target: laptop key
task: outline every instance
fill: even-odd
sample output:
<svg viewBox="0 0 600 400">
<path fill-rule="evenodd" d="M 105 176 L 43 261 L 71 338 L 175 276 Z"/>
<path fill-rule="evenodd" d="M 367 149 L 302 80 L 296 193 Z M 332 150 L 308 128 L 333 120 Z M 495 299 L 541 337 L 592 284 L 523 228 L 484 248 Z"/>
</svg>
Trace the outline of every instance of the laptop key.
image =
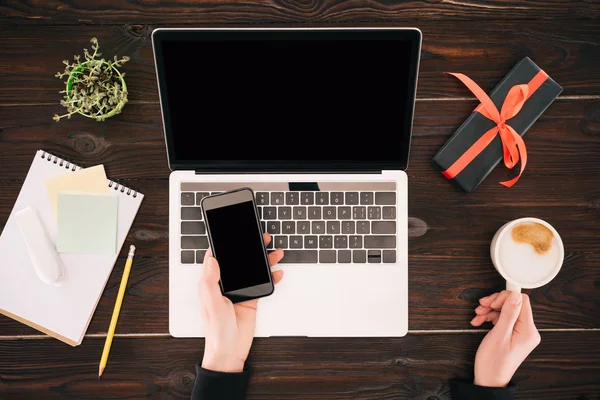
<svg viewBox="0 0 600 400">
<path fill-rule="evenodd" d="M 289 239 L 289 247 L 292 249 L 301 249 L 303 246 L 303 238 L 304 237 L 295 235 L 296 236 L 290 236 Z"/>
<path fill-rule="evenodd" d="M 266 223 L 265 221 L 261 221 L 260 223 L 263 235 L 266 231 Z"/>
<path fill-rule="evenodd" d="M 310 222 L 308 221 L 298 221 L 297 224 L 297 233 L 300 234 L 309 234 L 310 232 Z"/>
<path fill-rule="evenodd" d="M 275 248 L 287 249 L 288 245 L 288 237 L 286 236 L 275 236 L 273 240 L 274 240 L 274 244 Z"/>
<path fill-rule="evenodd" d="M 357 248 L 359 249 L 363 247 L 363 237 L 358 235 L 352 235 L 350 236 L 349 237 L 349 247 L 352 248 Z"/>
<path fill-rule="evenodd" d="M 336 261 L 336 251 L 334 250 L 320 250 L 319 253 L 319 262 L 322 263 L 335 263 Z"/>
<path fill-rule="evenodd" d="M 357 206 L 353 207 L 353 219 L 358 220 L 362 220 L 366 219 L 366 207 L 364 206 Z"/>
<path fill-rule="evenodd" d="M 322 208 L 320 207 L 310 206 L 312 207 L 308 207 L 308 219 L 312 220 L 316 219 L 320 219 L 322 218 L 322 214 L 321 212 Z"/>
<path fill-rule="evenodd" d="M 181 222 L 181 234 L 205 234 L 206 232 L 204 222 L 200 221 L 196 222 L 196 221 L 192 222 Z"/>
<path fill-rule="evenodd" d="M 372 206 L 368 207 L 368 219 L 381 219 L 381 207 L 377 206 Z"/>
<path fill-rule="evenodd" d="M 374 204 L 374 194 L 371 192 L 361 192 L 360 195 L 360 204 L 363 205 L 370 205 Z"/>
<path fill-rule="evenodd" d="M 353 263 L 366 263 L 366 251 L 364 250 L 354 250 L 352 251 L 353 259 Z"/>
<path fill-rule="evenodd" d="M 209 195 L 209 193 L 207 192 L 198 192 L 200 193 L 196 193 L 196 205 L 200 206 L 199 205 L 201 204 L 201 200 L 205 197 Z"/>
<path fill-rule="evenodd" d="M 328 220 L 335 220 L 336 218 L 336 207 L 328 206 L 327 207 L 323 207 L 323 219 Z"/>
<path fill-rule="evenodd" d="M 395 263 L 396 261 L 396 250 L 384 250 L 383 253 L 383 263 Z"/>
<path fill-rule="evenodd" d="M 295 222 L 293 221 L 285 221 L 283 222 L 282 223 L 282 233 L 285 234 L 295 234 Z"/>
<path fill-rule="evenodd" d="M 181 263 L 184 264 L 193 264 L 195 261 L 195 253 L 192 249 L 192 251 L 187 250 L 189 251 L 181 251 Z"/>
<path fill-rule="evenodd" d="M 312 236 L 305 236 L 304 239 L 304 247 L 308 249 L 309 248 L 318 248 L 318 237 L 316 236 L 310 235 Z"/>
<path fill-rule="evenodd" d="M 314 264 L 318 262 L 318 250 L 285 250 L 283 259 L 279 261 L 279 264 L 294 263 L 310 263 Z"/>
<path fill-rule="evenodd" d="M 370 222 L 368 221 L 357 221 L 356 224 L 356 232 L 359 234 L 369 234 L 370 232 Z"/>
<path fill-rule="evenodd" d="M 269 194 L 265 192 L 257 192 L 256 195 L 256 203 L 259 205 L 269 205 Z"/>
<path fill-rule="evenodd" d="M 339 250 L 337 255 L 338 257 L 338 263 L 351 263 L 351 251 L 349 250 Z"/>
<path fill-rule="evenodd" d="M 285 207 L 279 207 L 277 208 L 278 212 L 278 219 L 283 220 L 291 220 L 292 218 L 292 208 L 287 206 L 283 206 Z"/>
<path fill-rule="evenodd" d="M 342 221 L 342 226 L 341 224 L 342 229 L 341 229 L 343 234 L 354 234 L 355 232 L 355 221 Z"/>
<path fill-rule="evenodd" d="M 182 207 L 181 210 L 181 219 L 184 220 L 202 220 L 202 212 L 200 207 Z"/>
<path fill-rule="evenodd" d="M 325 222 L 323 221 L 313 221 L 312 224 L 312 228 L 311 233 L 314 234 L 324 234 L 325 232 Z"/>
<path fill-rule="evenodd" d="M 284 196 L 283 192 L 274 192 L 272 193 L 271 194 L 271 205 L 283 205 L 284 203 Z"/>
<path fill-rule="evenodd" d="M 383 219 L 396 219 L 396 207 L 390 206 L 385 206 L 383 207 L 382 208 L 382 213 Z"/>
<path fill-rule="evenodd" d="M 257 209 L 257 213 L 259 217 L 259 219 L 263 219 L 262 215 L 262 211 L 263 207 L 259 206 L 257 206 L 256 209 Z"/>
<path fill-rule="evenodd" d="M 182 192 L 181 195 L 181 205 L 195 205 L 195 194 L 191 192 Z"/>
<path fill-rule="evenodd" d="M 333 237 L 331 236 L 325 235 L 321 235 L 323 236 L 319 236 L 319 247 L 322 248 L 333 248 Z"/>
<path fill-rule="evenodd" d="M 371 226 L 373 235 L 374 234 L 395 234 L 396 232 L 396 222 L 394 221 L 373 221 Z"/>
<path fill-rule="evenodd" d="M 368 260 L 368 263 L 381 263 L 381 250 L 368 250 L 367 256 Z"/>
<path fill-rule="evenodd" d="M 344 203 L 344 193 L 340 192 L 332 192 L 330 196 L 332 205 L 343 205 Z"/>
<path fill-rule="evenodd" d="M 345 204 L 348 205 L 355 205 L 359 204 L 358 192 L 346 192 L 345 195 Z"/>
<path fill-rule="evenodd" d="M 263 207 L 262 216 L 263 219 L 266 220 L 273 220 L 277 219 L 277 208 L 275 207 Z"/>
<path fill-rule="evenodd" d="M 302 192 L 301 195 L 301 204 L 304 205 L 314 205 L 314 192 Z"/>
<path fill-rule="evenodd" d="M 346 220 L 351 219 L 351 207 L 347 207 L 346 206 L 342 207 L 338 207 L 338 219 L 342 220 Z"/>
<path fill-rule="evenodd" d="M 339 234 L 340 232 L 340 221 L 328 221 L 327 224 L 327 233 L 330 234 Z"/>
<path fill-rule="evenodd" d="M 368 249 L 377 249 L 396 248 L 396 236 L 364 236 L 364 247 Z"/>
<path fill-rule="evenodd" d="M 340 248 L 344 249 L 348 247 L 348 238 L 347 236 L 339 235 L 334 237 L 334 248 Z"/>
<path fill-rule="evenodd" d="M 280 234 L 280 221 L 269 221 L 267 224 L 267 232 L 271 234 L 272 235 L 276 234 Z"/>
<path fill-rule="evenodd" d="M 299 205 L 299 192 L 286 192 L 286 205 Z"/>
<path fill-rule="evenodd" d="M 196 263 L 198 264 L 202 264 L 204 260 L 205 255 L 207 251 L 208 250 L 196 250 Z"/>
<path fill-rule="evenodd" d="M 268 249 L 274 249 L 274 242 L 272 239 L 266 247 Z"/>
<path fill-rule="evenodd" d="M 296 206 L 298 207 L 293 207 L 293 219 L 306 219 L 307 215 L 306 217 L 307 210 L 306 207 L 302 206 Z"/>
<path fill-rule="evenodd" d="M 380 205 L 395 205 L 396 203 L 396 193 L 394 192 L 376 192 L 375 195 L 375 204 Z"/>
<path fill-rule="evenodd" d="M 181 249 L 208 249 L 209 245 L 208 240 L 206 236 L 181 236 Z"/>
<path fill-rule="evenodd" d="M 324 206 L 325 205 L 329 205 L 329 193 L 327 192 L 316 192 L 315 196 L 316 200 L 316 204 Z"/>
</svg>

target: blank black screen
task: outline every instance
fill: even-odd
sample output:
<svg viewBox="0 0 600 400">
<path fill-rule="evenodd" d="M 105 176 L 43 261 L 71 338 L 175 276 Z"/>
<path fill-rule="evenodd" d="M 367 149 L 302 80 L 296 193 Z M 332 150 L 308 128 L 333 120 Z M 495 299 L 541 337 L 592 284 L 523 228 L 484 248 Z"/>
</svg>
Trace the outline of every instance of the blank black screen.
<svg viewBox="0 0 600 400">
<path fill-rule="evenodd" d="M 407 143 L 404 139 L 410 132 L 414 83 L 410 79 L 414 43 L 409 40 L 386 40 L 379 34 L 365 32 L 355 35 L 341 35 L 337 38 L 312 40 L 306 34 L 278 33 L 276 40 L 263 32 L 264 40 L 254 34 L 246 40 L 227 38 L 162 42 L 162 50 L 173 152 L 171 161 L 184 162 L 238 160 L 326 161 L 333 163 L 392 162 L 400 160 Z"/>
<path fill-rule="evenodd" d="M 222 284 L 225 293 L 269 282 L 269 271 L 266 264 L 262 247 L 263 245 L 252 202 L 245 202 L 216 209 L 206 210 L 206 217 L 212 239 L 213 248 L 220 267 Z"/>
</svg>

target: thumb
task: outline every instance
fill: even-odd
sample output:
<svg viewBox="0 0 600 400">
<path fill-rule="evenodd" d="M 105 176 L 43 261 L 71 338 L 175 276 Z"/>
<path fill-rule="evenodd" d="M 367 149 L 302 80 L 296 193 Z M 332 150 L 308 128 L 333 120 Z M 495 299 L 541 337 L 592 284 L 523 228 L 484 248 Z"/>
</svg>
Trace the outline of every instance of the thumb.
<svg viewBox="0 0 600 400">
<path fill-rule="evenodd" d="M 497 331 L 503 334 L 512 335 L 513 330 L 514 326 L 518 319 L 522 306 L 522 293 L 514 291 L 511 292 L 503 306 L 497 323 L 493 330 Z"/>
<path fill-rule="evenodd" d="M 220 269 L 217 260 L 213 257 L 206 257 L 204 264 L 204 270 L 200 285 L 201 293 L 201 297 L 206 307 L 210 308 L 214 308 L 222 298 L 222 295 L 219 284 L 220 276 Z"/>
</svg>

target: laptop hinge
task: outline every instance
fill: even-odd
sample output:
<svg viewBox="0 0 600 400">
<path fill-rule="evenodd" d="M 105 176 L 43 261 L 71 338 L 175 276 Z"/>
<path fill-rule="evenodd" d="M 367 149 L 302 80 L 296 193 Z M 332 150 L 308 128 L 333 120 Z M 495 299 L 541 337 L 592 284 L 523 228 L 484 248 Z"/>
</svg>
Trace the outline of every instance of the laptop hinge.
<svg viewBox="0 0 600 400">
<path fill-rule="evenodd" d="M 230 174 L 240 174 L 244 175 L 249 174 L 273 174 L 277 175 L 286 174 L 381 174 L 383 170 L 354 170 L 332 171 L 307 170 L 299 171 L 278 171 L 242 170 L 244 171 L 236 170 L 195 170 L 195 175 Z"/>
</svg>

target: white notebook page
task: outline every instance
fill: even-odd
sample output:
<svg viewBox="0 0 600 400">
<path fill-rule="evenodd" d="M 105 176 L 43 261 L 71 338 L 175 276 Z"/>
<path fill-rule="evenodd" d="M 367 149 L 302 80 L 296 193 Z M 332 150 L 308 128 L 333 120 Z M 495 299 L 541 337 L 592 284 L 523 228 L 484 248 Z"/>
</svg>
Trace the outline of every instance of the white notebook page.
<svg viewBox="0 0 600 400">
<path fill-rule="evenodd" d="M 56 243 L 57 227 L 45 187 L 45 179 L 55 175 L 71 173 L 74 166 L 45 152 L 38 150 L 10 216 L 0 236 L 0 312 L 46 333 L 74 346 L 80 344 L 82 340 L 110 274 L 143 199 L 144 195 L 107 180 L 107 185 L 111 186 L 109 193 L 119 197 L 118 214 L 117 255 L 95 255 L 61 254 L 66 272 L 66 279 L 60 287 L 45 284 L 39 279 L 32 266 L 23 240 L 17 228 L 14 213 L 28 206 L 35 208 L 40 219 L 53 243 Z"/>
</svg>

